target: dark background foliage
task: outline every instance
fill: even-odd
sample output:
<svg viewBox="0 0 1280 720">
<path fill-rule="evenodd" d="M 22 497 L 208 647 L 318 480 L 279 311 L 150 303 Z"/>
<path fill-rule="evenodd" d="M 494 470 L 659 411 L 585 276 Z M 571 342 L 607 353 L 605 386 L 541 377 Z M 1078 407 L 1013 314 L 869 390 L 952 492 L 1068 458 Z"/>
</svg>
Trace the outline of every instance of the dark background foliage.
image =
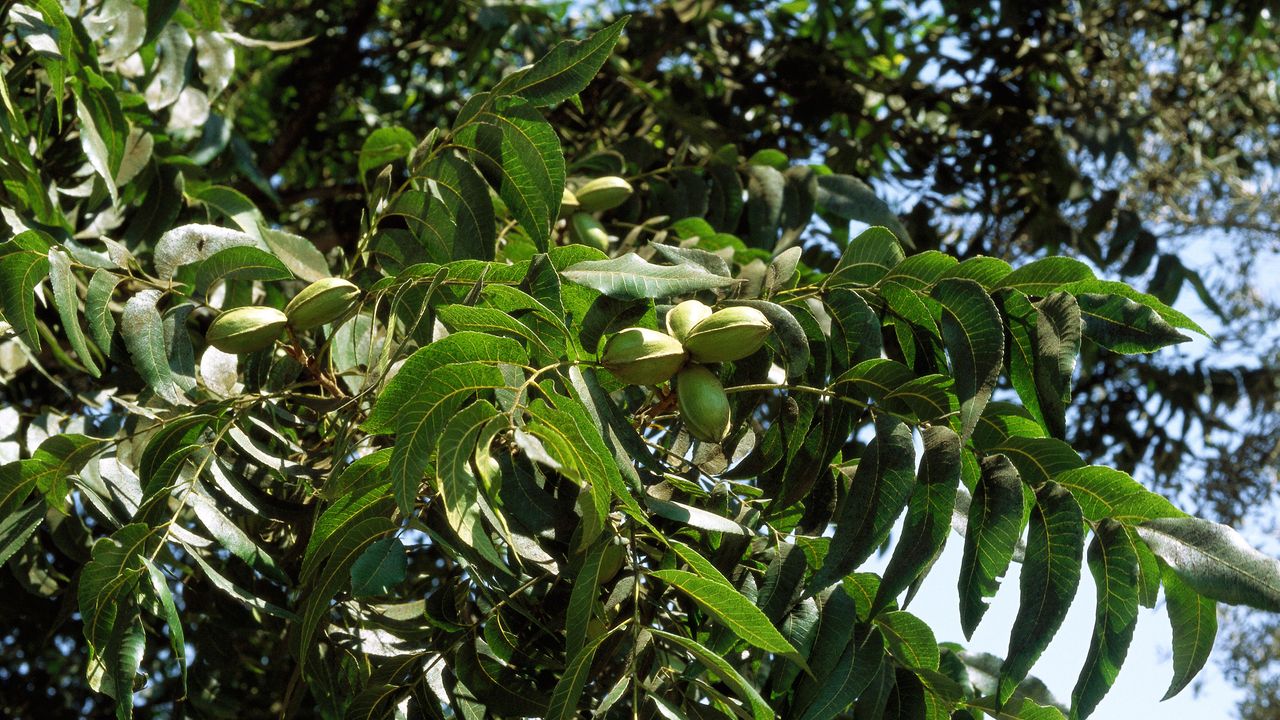
<svg viewBox="0 0 1280 720">
<path fill-rule="evenodd" d="M 1275 297 L 1257 285 L 1255 266 L 1280 250 L 1280 215 L 1273 195 L 1280 152 L 1279 39 L 1268 2 L 985 3 L 947 2 L 923 5 L 825 0 L 809 2 L 529 3 L 331 1 L 300 3 L 266 0 L 209 9 L 242 35 L 269 40 L 316 39 L 293 50 L 238 46 L 235 72 L 199 133 L 156 130 L 157 152 L 201 183 L 230 185 L 255 201 L 270 223 L 311 238 L 325 250 L 353 251 L 360 233 L 366 182 L 357 169 L 360 146 L 374 127 L 400 124 L 418 137 L 451 121 L 467 97 L 535 58 L 568 33 L 580 35 L 624 12 L 634 16 L 606 72 L 573 103 L 559 105 L 551 118 L 571 159 L 619 151 L 680 192 L 668 171 L 708 148 L 735 143 L 744 155 L 775 148 L 861 178 L 892 201 L 917 250 L 936 248 L 963 258 L 983 254 L 1018 262 L 1050 253 L 1070 253 L 1171 303 L 1201 302 L 1219 318 L 1218 343 L 1204 360 L 1106 354 L 1084 358 L 1067 439 L 1091 461 L 1113 463 L 1227 522 L 1268 513 L 1280 454 L 1280 398 Z M 0 580 L 6 617 L 0 671 L 0 697 L 29 699 L 9 707 L 17 716 L 78 717 L 105 714 L 106 708 L 80 704 L 83 656 L 69 649 L 81 632 L 66 602 L 44 601 L 14 586 L 42 581 L 5 575 Z M 228 694 L 287 685 L 289 669 L 268 660 L 282 649 L 268 619 L 249 622 L 223 603 L 186 637 L 202 653 L 241 659 L 217 665 L 241 670 L 216 679 Z M 1241 717 L 1263 719 L 1280 700 L 1268 652 L 1239 652 L 1231 666 L 1252 692 Z M 34 53 L 6 32 L 5 70 L 14 102 L 51 116 L 58 112 L 21 84 Z M 7 407 L 41 408 L 55 388 L 30 372 L 0 389 Z M 50 185 L 74 186 L 77 163 L 57 163 L 59 145 L 80 145 L 53 132 L 40 172 Z M 818 228 L 805 238 L 805 262 L 830 267 L 833 247 Z M 1251 648 L 1275 634 L 1269 622 L 1243 618 L 1236 647 Z M 154 699 L 178 697 L 163 657 L 150 659 Z M 72 563 L 52 552 L 45 572 L 69 571 Z M 148 190 L 164 197 L 164 171 L 148 176 Z M 167 220 L 198 221 L 199 212 L 174 207 Z M 224 629 L 242 624 L 256 631 L 227 635 Z M 130 216 L 123 227 L 140 229 L 145 219 Z M 190 603 L 206 594 L 191 586 Z M 162 701 L 146 712 L 164 714 Z"/>
</svg>

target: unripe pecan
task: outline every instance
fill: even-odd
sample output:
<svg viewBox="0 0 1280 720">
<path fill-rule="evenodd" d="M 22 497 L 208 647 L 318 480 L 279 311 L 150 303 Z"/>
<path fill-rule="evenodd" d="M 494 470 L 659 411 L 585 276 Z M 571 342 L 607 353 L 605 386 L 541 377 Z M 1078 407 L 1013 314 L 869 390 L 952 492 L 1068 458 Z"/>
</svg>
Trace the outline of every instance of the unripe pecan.
<svg viewBox="0 0 1280 720">
<path fill-rule="evenodd" d="M 565 187 L 562 192 L 562 198 L 559 210 L 559 217 L 564 218 L 569 217 L 580 209 L 580 204 L 574 193 Z"/>
<path fill-rule="evenodd" d="M 592 247 L 607 252 L 609 245 L 609 236 L 603 225 L 592 216 L 586 213 L 577 213 L 572 216 L 570 224 L 570 231 L 572 242 Z"/>
<path fill-rule="evenodd" d="M 359 297 L 360 291 L 358 287 L 349 281 L 338 278 L 326 278 L 310 284 L 295 296 L 287 305 L 284 311 L 292 328 L 299 331 L 306 330 L 337 320 L 349 311 Z"/>
<path fill-rule="evenodd" d="M 686 428 L 692 436 L 702 441 L 718 443 L 728 435 L 731 425 L 730 408 L 727 396 L 716 375 L 703 366 L 691 363 L 676 376 L 676 388 L 679 412 Z"/>
<path fill-rule="evenodd" d="M 631 186 L 625 179 L 614 176 L 608 176 L 594 179 L 581 186 L 575 194 L 582 210 L 586 212 L 594 212 L 612 209 L 622 204 L 631 196 L 633 191 Z"/>
<path fill-rule="evenodd" d="M 210 326 L 206 334 L 206 342 L 221 351 L 234 354 L 241 354 L 257 351 L 271 346 L 280 335 L 287 323 L 287 317 L 280 310 L 268 307 L 249 306 L 235 308 L 221 313 Z"/>
<path fill-rule="evenodd" d="M 666 320 L 666 326 L 668 334 L 683 342 L 694 326 L 712 314 L 712 308 L 697 300 L 688 300 L 678 304 L 667 313 Z"/>
<path fill-rule="evenodd" d="M 620 331 L 607 341 L 601 360 L 603 365 L 623 382 L 640 385 L 654 385 L 670 379 L 685 363 L 688 355 L 678 340 L 658 331 L 644 328 L 632 327 Z"/>
<path fill-rule="evenodd" d="M 716 311 L 693 327 L 682 342 L 696 361 L 706 363 L 735 361 L 746 357 L 761 349 L 773 327 L 764 314 L 754 308 L 745 306 L 735 306 Z"/>
</svg>

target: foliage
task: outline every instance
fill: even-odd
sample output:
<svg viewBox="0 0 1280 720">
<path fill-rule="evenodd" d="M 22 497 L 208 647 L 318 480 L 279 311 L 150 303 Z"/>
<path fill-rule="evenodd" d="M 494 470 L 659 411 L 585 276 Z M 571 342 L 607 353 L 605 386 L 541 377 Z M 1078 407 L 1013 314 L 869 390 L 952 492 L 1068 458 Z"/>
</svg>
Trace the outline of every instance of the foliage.
<svg viewBox="0 0 1280 720">
<path fill-rule="evenodd" d="M 325 164 L 325 147 L 301 143 L 296 117 L 280 120 L 281 153 L 259 152 L 210 107 L 270 114 L 271 96 L 237 97 L 237 57 L 287 57 L 301 42 L 243 37 L 213 3 L 109 2 L 81 9 L 41 0 L 9 6 L 6 22 L 17 50 L 2 83 L 0 301 L 4 322 L 0 548 L 12 644 L 41 660 L 3 678 L 8 714 L 150 714 L 341 716 L 603 716 L 898 717 L 1086 717 L 1106 692 L 1124 658 L 1139 604 L 1153 607 L 1163 586 L 1174 639 L 1175 694 L 1200 670 L 1212 644 L 1216 602 L 1280 607 L 1280 564 L 1245 546 L 1231 528 L 1188 516 L 1120 470 L 1088 463 L 1065 441 L 1078 356 L 1149 353 L 1204 331 L 1160 298 L 1102 278 L 1081 261 L 1051 255 L 1018 265 L 970 252 L 963 260 L 925 245 L 859 178 L 781 144 L 746 155 L 732 143 L 668 142 L 641 131 L 642 146 L 586 148 L 561 112 L 607 127 L 591 83 L 625 35 L 625 18 L 501 77 L 480 22 L 473 54 L 436 88 L 458 96 L 449 118 L 421 134 L 387 122 L 369 132 L 319 134 L 322 141 L 355 142 L 358 211 L 324 232 L 350 233 L 351 246 L 324 255 L 298 216 L 284 230 L 260 208 Z M 659 328 L 674 303 L 695 297 L 713 306 L 753 306 L 773 327 L 765 348 L 715 369 L 731 400 L 732 431 L 722 444 L 692 439 L 669 388 L 626 386 L 597 362 L 606 338 L 627 327 Z M 955 526 L 964 527 L 959 598 L 970 634 L 1011 562 L 1023 562 L 1019 612 L 1004 660 L 937 643 L 930 628 L 905 608 Z M 246 306 L 284 307 L 308 283 L 334 276 L 360 287 L 357 306 L 321 328 L 288 330 L 272 347 L 235 356 L 208 345 L 204 335 L 219 313 Z M 1073 602 L 1085 558 L 1101 589 L 1094 638 L 1069 708 L 1058 708 L 1027 675 Z M 614 235 L 609 252 L 568 242 L 562 191 L 609 174 L 627 176 L 637 193 L 599 218 Z M 339 52 L 362 32 L 318 38 L 300 52 Z M 886 543 L 892 554 L 882 577 L 859 570 Z M 363 2 L 348 22 L 374 28 L 381 6 Z M 428 25 L 455 11 L 440 2 L 415 17 Z M 235 127 L 267 135 L 269 126 L 236 119 Z M 449 84 L 470 72 L 478 92 Z M 830 244 L 810 232 L 823 221 Z"/>
</svg>

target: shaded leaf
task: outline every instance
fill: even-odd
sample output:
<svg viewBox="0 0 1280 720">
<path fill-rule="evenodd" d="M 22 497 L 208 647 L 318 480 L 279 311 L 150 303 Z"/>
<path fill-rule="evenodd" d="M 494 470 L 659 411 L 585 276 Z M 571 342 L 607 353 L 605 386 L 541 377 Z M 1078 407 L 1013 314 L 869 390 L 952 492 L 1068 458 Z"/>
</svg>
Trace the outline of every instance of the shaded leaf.
<svg viewBox="0 0 1280 720">
<path fill-rule="evenodd" d="M 609 57 L 630 17 L 625 16 L 598 31 L 584 41 L 561 41 L 534 64 L 510 74 L 495 86 L 493 95 L 510 94 L 519 96 L 535 106 L 547 106 L 556 104 L 575 95 L 587 86 Z"/>
<path fill-rule="evenodd" d="M 1004 332 L 999 312 L 985 290 L 973 280 L 945 279 L 935 285 L 930 295 L 943 306 L 941 325 L 943 341 L 952 365 L 951 369 L 955 380 L 955 391 L 960 403 L 960 436 L 965 439 L 970 436 L 996 384 L 1002 367 Z"/>
<path fill-rule="evenodd" d="M 758 720 L 776 717 L 756 688 L 719 654 L 712 651 L 694 640 L 656 629 L 649 629 L 654 636 L 675 644 L 690 652 L 694 657 L 713 671 L 743 699 L 750 706 L 752 717 Z"/>
<path fill-rule="evenodd" d="M 971 636 L 989 606 L 987 598 L 993 597 L 1008 567 L 1021 532 L 1024 501 L 1021 482 L 1017 471 L 1004 455 L 994 455 L 983 459 L 981 465 L 982 472 L 970 504 L 959 581 L 961 625 L 967 638 Z"/>
<path fill-rule="evenodd" d="M 1217 605 L 1215 601 L 1198 593 L 1181 579 L 1177 572 L 1165 566 L 1162 578 L 1166 599 L 1166 609 L 1171 624 L 1174 673 L 1171 683 L 1162 700 L 1166 700 L 1180 693 L 1201 670 L 1211 653 L 1217 629 Z"/>
<path fill-rule="evenodd" d="M 1083 551 L 1083 519 L 1080 508 L 1069 492 L 1054 482 L 1047 482 L 1035 490 L 1036 501 L 1031 513 L 1026 552 L 1020 580 L 1020 606 L 1011 632 L 1009 649 L 1000 674 L 999 695 L 1002 701 L 1009 699 L 1063 622 L 1078 585 Z"/>
<path fill-rule="evenodd" d="M 1137 557 L 1124 526 L 1113 520 L 1105 520 L 1097 526 L 1088 554 L 1089 566 L 1097 588 L 1097 599 L 1094 630 L 1087 658 L 1072 694 L 1071 720 L 1088 717 L 1113 684 L 1126 655 L 1136 627 L 1138 611 Z"/>
<path fill-rule="evenodd" d="M 952 430 L 944 426 L 934 426 L 922 430 L 923 452 L 914 489 L 908 504 L 901 537 L 884 571 L 871 614 L 877 613 L 917 579 L 933 562 L 942 550 L 951 526 L 951 517 L 961 476 L 961 446 L 959 438 Z"/>
<path fill-rule="evenodd" d="M 397 537 L 387 537 L 378 540 L 369 545 L 350 567 L 351 592 L 356 596 L 381 595 L 405 580 L 408 558 L 405 547 Z"/>
<path fill-rule="evenodd" d="M 879 629 L 872 629 L 861 642 L 850 643 L 827 673 L 825 667 L 814 666 L 815 672 L 824 673 L 824 680 L 818 694 L 813 700 L 804 710 L 801 720 L 829 720 L 845 710 L 868 686 L 879 668 L 884 654 L 884 639 Z"/>
<path fill-rule="evenodd" d="M 821 209 L 843 219 L 887 227 L 907 248 L 913 248 L 914 244 L 908 232 L 894 211 L 863 181 L 851 175 L 835 174 L 818 177 L 817 204 Z"/>
<path fill-rule="evenodd" d="M 854 570 L 884 541 L 911 494 L 914 485 L 915 455 L 910 428 L 894 418 L 882 416 L 877 423 L 876 436 L 863 450 L 848 496 L 844 500 L 824 563 L 810 586 L 819 589 Z"/>
</svg>

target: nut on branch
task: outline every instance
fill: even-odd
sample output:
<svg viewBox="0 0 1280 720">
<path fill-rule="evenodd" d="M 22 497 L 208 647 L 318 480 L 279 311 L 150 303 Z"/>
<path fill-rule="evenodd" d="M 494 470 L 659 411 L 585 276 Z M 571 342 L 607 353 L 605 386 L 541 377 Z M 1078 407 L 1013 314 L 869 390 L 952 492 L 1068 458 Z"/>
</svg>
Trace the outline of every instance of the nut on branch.
<svg viewBox="0 0 1280 720">
<path fill-rule="evenodd" d="M 731 426 L 730 405 L 726 394 L 717 376 L 702 365 L 691 364 L 677 374 L 676 385 L 678 408 L 685 426 L 693 437 L 706 442 L 720 443 L 728 434 Z"/>
<path fill-rule="evenodd" d="M 697 300 L 688 300 L 678 304 L 669 311 L 666 317 L 666 327 L 668 334 L 683 342 L 694 326 L 711 315 L 713 311 L 710 307 Z"/>
<path fill-rule="evenodd" d="M 632 187 L 624 178 L 613 176 L 607 176 L 594 179 L 581 186 L 575 194 L 582 211 L 587 212 L 594 212 L 612 209 L 624 203 L 633 193 Z"/>
<path fill-rule="evenodd" d="M 358 287 L 349 281 L 338 278 L 326 278 L 312 283 L 296 295 L 287 305 L 284 312 L 291 327 L 296 330 L 307 330 L 337 320 L 351 309 L 359 297 L 360 291 Z"/>
<path fill-rule="evenodd" d="M 620 331 L 607 341 L 601 360 L 602 364 L 623 382 L 639 385 L 654 385 L 670 379 L 687 361 L 687 353 L 679 341 L 663 333 L 645 328 L 633 327 Z"/>
<path fill-rule="evenodd" d="M 250 353 L 269 347 L 279 338 L 288 321 L 286 315 L 277 308 L 250 306 L 235 308 L 221 313 L 211 324 L 206 334 L 206 342 L 221 351 L 234 354 Z"/>
<path fill-rule="evenodd" d="M 735 361 L 751 355 L 762 347 L 773 328 L 763 313 L 751 307 L 735 306 L 716 311 L 695 325 L 683 340 L 685 347 L 696 361 L 706 363 Z"/>
<path fill-rule="evenodd" d="M 575 243 L 592 247 L 607 253 L 609 245 L 609 236 L 602 224 L 591 215 L 584 213 L 577 213 L 572 216 L 570 223 L 570 238 Z"/>
</svg>

